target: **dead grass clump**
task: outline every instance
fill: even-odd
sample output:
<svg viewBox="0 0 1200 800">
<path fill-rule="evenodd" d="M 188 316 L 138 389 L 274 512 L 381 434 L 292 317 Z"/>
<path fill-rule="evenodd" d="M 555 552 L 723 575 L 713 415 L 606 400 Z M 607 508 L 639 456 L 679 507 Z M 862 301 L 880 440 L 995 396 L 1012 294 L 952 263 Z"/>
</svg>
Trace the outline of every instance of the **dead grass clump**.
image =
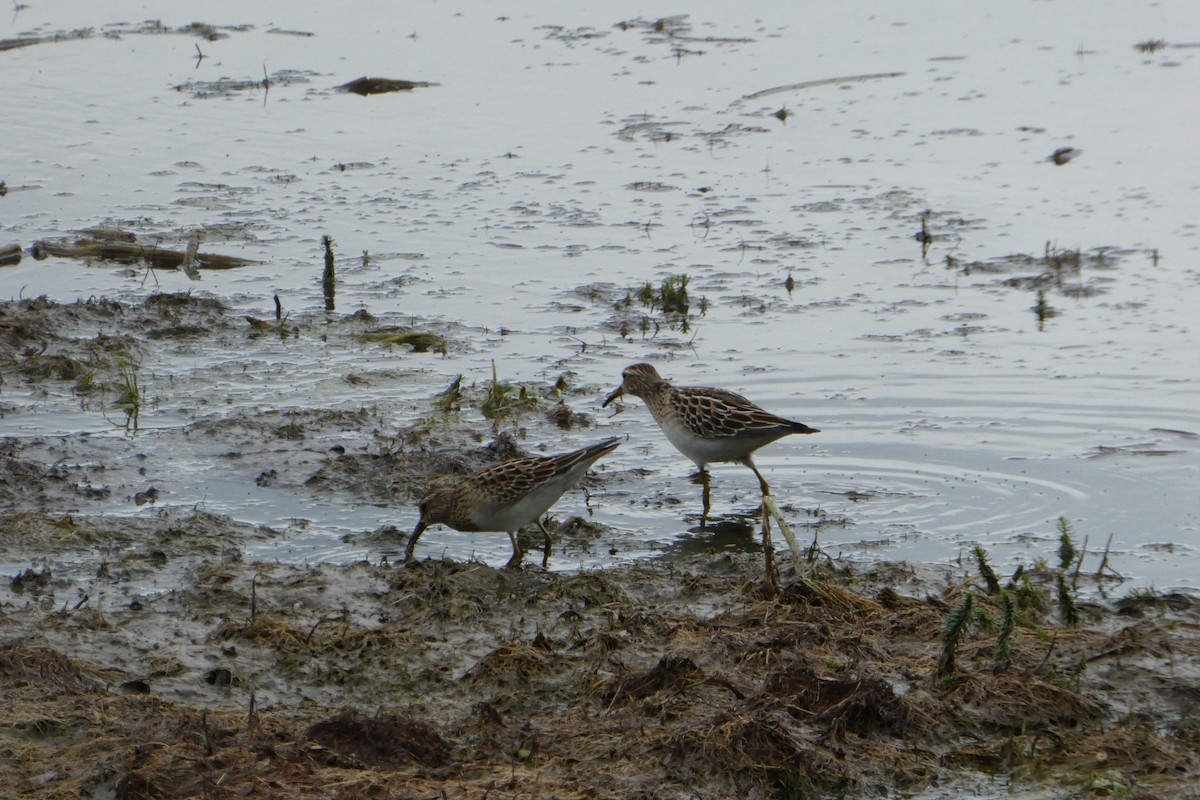
<svg viewBox="0 0 1200 800">
<path fill-rule="evenodd" d="M 736 648 L 739 667 L 748 668 L 760 663 L 764 667 L 771 667 L 787 661 L 787 653 L 799 649 L 811 651 L 823 649 L 834 641 L 833 629 L 819 622 L 781 620 L 761 628 L 759 636 L 749 642 L 740 643 L 735 638 L 731 644 L 732 648 Z"/>
<path fill-rule="evenodd" d="M 78 382 L 85 377 L 96 372 L 98 365 L 94 363 L 88 363 L 64 354 L 29 353 L 14 365 L 18 373 L 28 380 L 38 382 L 49 380 L 74 381 Z"/>
<path fill-rule="evenodd" d="M 73 660 L 60 651 L 51 647 L 11 645 L 0 648 L 0 684 L 12 690 L 29 687 L 47 691 L 79 693 L 101 691 L 103 687 L 100 671 Z"/>
<path fill-rule="evenodd" d="M 543 647 L 535 644 L 509 643 L 500 646 L 483 657 L 468 671 L 463 680 L 475 684 L 485 684 L 493 686 L 524 686 L 534 679 L 543 678 L 556 672 L 558 660 Z"/>
<path fill-rule="evenodd" d="M 891 615 L 899 611 L 921 608 L 929 604 L 925 601 L 899 594 L 892 586 L 885 586 L 878 593 L 876 599 L 882 609 Z"/>
<path fill-rule="evenodd" d="M 292 649 L 305 646 L 310 640 L 309 633 L 266 615 L 259 615 L 247 623 L 226 621 L 212 634 L 215 640 L 241 639 L 265 645 L 277 649 Z"/>
<path fill-rule="evenodd" d="M 125 708 L 126 715 L 146 715 L 158 720 L 153 729 L 139 730 L 137 725 L 125 730 L 125 737 L 109 741 L 104 754 L 93 754 L 87 761 L 83 752 L 71 754 L 80 762 L 95 765 L 74 796 L 92 796 L 100 794 L 95 788 L 110 789 L 115 800 L 176 800 L 246 796 L 275 800 L 330 796 L 320 789 L 331 782 L 331 777 L 313 769 L 311 762 L 296 746 L 292 726 L 268 715 L 256 716 L 254 725 L 247 727 L 245 713 L 212 713 L 167 706 L 156 709 Z"/>
<path fill-rule="evenodd" d="M 317 628 L 309 643 L 318 652 L 330 652 L 349 653 L 365 657 L 369 654 L 391 654 L 400 647 L 412 644 L 412 636 L 406 632 L 340 627 L 335 631 L 323 633 Z"/>
<path fill-rule="evenodd" d="M 508 721 L 489 701 L 475 704 L 469 716 L 457 725 L 450 728 L 454 740 L 462 745 L 458 752 L 464 765 L 469 763 L 472 776 L 477 778 L 481 773 L 508 767 L 510 771 L 507 780 L 511 782 L 522 765 L 535 766 L 540 774 L 550 778 L 554 770 L 545 768 L 547 764 L 563 759 L 577 764 L 583 759 L 583 752 L 604 734 L 609 753 L 614 745 L 614 738 L 619 734 L 590 717 L 583 720 L 573 715 L 555 714 L 554 719 L 541 718 L 520 720 L 525 714 L 514 714 Z"/>
<path fill-rule="evenodd" d="M 306 730 L 305 735 L 328 750 L 332 757 L 326 762 L 330 766 L 357 769 L 367 766 L 395 770 L 415 764 L 427 768 L 441 768 L 451 764 L 452 747 L 432 726 L 420 721 L 397 715 L 391 715 L 373 718 L 344 714 L 315 723 Z"/>
<path fill-rule="evenodd" d="M 560 579 L 551 579 L 546 584 L 539 600 L 544 601 L 546 595 L 552 596 L 556 602 L 573 601 L 580 603 L 584 608 L 618 605 L 628 605 L 628 601 L 620 587 L 602 572 L 592 572 L 565 576 Z"/>
<path fill-rule="evenodd" d="M 756 713 L 724 715 L 708 725 L 701 725 L 685 730 L 670 741 L 669 746 L 680 766 L 715 783 L 730 782 L 739 796 L 751 795 L 751 786 L 757 786 L 769 796 L 785 798 L 822 797 L 832 793 L 842 797 L 855 783 L 845 763 L 839 763 L 832 753 L 806 740 L 794 721 L 780 710 L 764 710 Z"/>
<path fill-rule="evenodd" d="M 1169 610 L 1179 612 L 1189 611 L 1195 608 L 1197 604 L 1196 598 L 1177 592 L 1169 592 L 1161 594 L 1146 592 L 1136 592 L 1116 601 L 1114 605 L 1116 612 L 1123 616 L 1140 618 L 1152 612 L 1161 613 Z"/>
<path fill-rule="evenodd" d="M 47 469 L 44 465 L 18 457 L 19 448 L 5 448 L 5 452 L 0 452 L 0 505 L 14 508 L 24 504 L 35 505 L 44 501 L 45 497 L 58 487 L 50 484 L 62 484 L 61 477 L 55 469 Z M 0 552 L 25 554 L 27 548 L 38 555 L 45 555 L 46 550 L 33 550 L 33 548 L 51 543 L 54 522 L 44 513 L 11 512 L 0 514 Z"/>
<path fill-rule="evenodd" d="M 825 613 L 852 614 L 873 614 L 883 612 L 883 607 L 878 602 L 855 592 L 836 582 L 829 580 L 820 580 L 800 577 L 793 583 L 787 585 L 781 593 L 781 601 L 791 605 L 807 607 L 812 606 L 824 609 Z"/>
<path fill-rule="evenodd" d="M 161 313 L 172 313 L 182 309 L 186 309 L 210 313 L 217 313 L 222 314 L 228 311 L 226 304 L 215 298 L 195 295 L 189 292 L 178 292 L 174 293 L 157 293 L 149 295 L 144 302 L 145 308 L 156 310 Z"/>
<path fill-rule="evenodd" d="M 464 621 L 478 618 L 493 609 L 502 595 L 503 577 L 485 564 L 428 559 L 423 561 L 408 562 L 395 571 L 395 579 L 389 592 L 388 604 L 398 609 L 406 621 L 414 625 L 425 621 L 450 619 Z"/>
<path fill-rule="evenodd" d="M 0 796 L 57 798 L 102 796 L 169 799 L 202 796 L 218 783 L 233 795 L 253 785 L 265 768 L 257 745 L 282 740 L 270 723 L 257 726 L 255 736 L 246 736 L 244 712 L 210 713 L 174 705 L 149 696 L 121 696 L 112 691 L 127 674 L 111 672 L 70 658 L 51 647 L 0 647 L 0 692 L 6 700 L 0 707 L 0 729 L 5 731 L 0 772 Z M 296 796 L 270 793 L 256 796 Z"/>
<path fill-rule="evenodd" d="M 155 800 L 169 796 L 166 789 L 158 784 L 153 777 L 133 770 L 122 777 L 117 783 L 114 790 L 114 796 L 116 800 Z"/>
<path fill-rule="evenodd" d="M 829 722 L 829 734 L 836 740 L 843 739 L 846 731 L 864 735 L 904 736 L 914 719 L 906 701 L 896 695 L 889 683 L 877 677 L 855 678 L 850 679 L 819 675 L 810 668 L 799 666 L 769 674 L 764 682 L 759 701 L 768 698 L 800 721 Z"/>
<path fill-rule="evenodd" d="M 1162 658 L 1171 652 L 1170 633 L 1154 620 L 1141 619 L 1134 623 L 1121 627 L 1110 635 L 1100 646 L 1098 657 L 1104 658 L 1143 655 Z"/>
<path fill-rule="evenodd" d="M 1152 718 L 1140 715 L 1130 715 L 1108 729 L 1087 737 L 1085 746 L 1067 749 L 1060 764 L 1085 779 L 1097 771 L 1110 771 L 1120 775 L 1137 776 L 1137 783 L 1152 781 L 1156 778 L 1178 778 L 1196 775 L 1200 757 L 1192 742 L 1169 735 L 1163 735 Z"/>
<path fill-rule="evenodd" d="M 351 627 L 343 614 L 328 615 L 307 626 L 297 627 L 268 615 L 259 614 L 249 622 L 225 621 L 209 638 L 216 641 L 238 640 L 268 648 L 276 654 L 275 671 L 280 675 L 320 674 L 324 682 L 331 682 L 343 687 L 358 686 L 381 686 L 386 682 L 368 666 L 373 664 L 387 670 L 387 680 L 407 680 L 408 675 L 404 663 L 393 663 L 399 650 L 412 643 L 412 637 L 406 632 Z M 232 675 L 232 682 L 241 680 Z"/>
<path fill-rule="evenodd" d="M 613 680 L 600 693 L 601 700 L 607 705 L 640 701 L 662 692 L 677 694 L 684 692 L 690 687 L 703 683 L 706 678 L 706 673 L 689 658 L 681 656 L 664 655 L 652 669 L 641 674 Z"/>
<path fill-rule="evenodd" d="M 952 681 L 943 699 L 958 706 L 957 720 L 993 733 L 1023 732 L 1050 727 L 1072 729 L 1101 718 L 1104 708 L 1099 701 L 1087 695 L 1057 685 L 1036 674 L 1012 671 L 996 674 L 980 671 L 960 674 Z"/>
<path fill-rule="evenodd" d="M 43 295 L 38 297 L 0 303 L 0 330 L 5 333 L 0 339 L 0 346 L 18 347 L 30 339 L 45 337 L 53 338 L 61 333 L 64 320 L 73 322 L 112 318 L 123 314 L 124 306 L 118 302 L 104 298 L 95 298 L 63 305 Z"/>
</svg>

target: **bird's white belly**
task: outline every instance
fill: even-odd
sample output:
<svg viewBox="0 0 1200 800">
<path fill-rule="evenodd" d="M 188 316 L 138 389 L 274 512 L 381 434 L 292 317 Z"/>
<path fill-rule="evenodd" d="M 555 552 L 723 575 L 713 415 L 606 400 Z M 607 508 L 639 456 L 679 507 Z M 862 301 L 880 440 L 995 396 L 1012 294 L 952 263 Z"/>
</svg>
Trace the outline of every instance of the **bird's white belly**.
<svg viewBox="0 0 1200 800">
<path fill-rule="evenodd" d="M 741 457 L 741 453 L 730 453 L 730 446 L 732 442 L 727 439 L 707 439 L 694 435 L 679 425 L 665 423 L 662 427 L 664 433 L 670 442 L 683 454 L 701 468 L 705 464 L 734 460 Z"/>
<path fill-rule="evenodd" d="M 538 520 L 558 499 L 562 492 L 561 487 L 551 486 L 541 486 L 534 489 L 527 495 L 511 505 L 490 504 L 475 510 L 472 514 L 472 521 L 483 531 L 516 531 Z"/>
</svg>

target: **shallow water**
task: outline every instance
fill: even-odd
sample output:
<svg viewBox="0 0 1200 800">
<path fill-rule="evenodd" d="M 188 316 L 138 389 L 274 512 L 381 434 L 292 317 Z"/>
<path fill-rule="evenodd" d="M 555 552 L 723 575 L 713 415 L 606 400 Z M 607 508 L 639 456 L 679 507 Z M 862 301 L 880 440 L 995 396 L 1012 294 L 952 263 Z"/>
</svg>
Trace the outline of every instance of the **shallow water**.
<svg viewBox="0 0 1200 800">
<path fill-rule="evenodd" d="M 656 29 L 644 5 L 528 4 L 505 15 L 487 5 L 428 3 L 310 7 L 209 3 L 200 22 L 238 27 L 217 40 L 147 28 L 141 3 L 64 3 L 15 11 L 0 38 L 91 29 L 91 36 L 2 51 L 4 96 L 0 245 L 52 238 L 104 223 L 180 249 L 193 229 L 206 230 L 204 249 L 264 262 L 190 281 L 184 274 L 53 259 L 0 268 L 0 296 L 138 299 L 155 290 L 209 292 L 241 312 L 269 318 L 275 294 L 297 316 L 322 309 L 320 236 L 331 235 L 339 246 L 337 311 L 454 328 L 448 358 L 349 347 L 309 327 L 299 339 L 197 343 L 143 367 L 152 403 L 134 440 L 69 395 L 6 382 L 0 432 L 28 440 L 85 433 L 99 463 L 138 451 L 168 483 L 169 500 L 293 530 L 265 555 L 301 560 L 376 557 L 338 537 L 389 523 L 411 528 L 416 510 L 404 504 L 349 507 L 298 489 L 258 487 L 180 432 L 195 420 L 300 408 L 375 408 L 383 428 L 406 426 L 455 375 L 486 382 L 494 359 L 505 380 L 547 384 L 568 369 L 593 392 L 598 429 L 567 432 L 546 447 L 561 451 L 616 432 L 631 438 L 604 466 L 654 470 L 641 484 L 592 499 L 596 519 L 614 527 L 615 543 L 556 563 L 566 569 L 644 556 L 691 539 L 700 490 L 685 480 L 693 467 L 669 447 L 636 400 L 614 417 L 598 407 L 626 364 L 649 359 L 677 383 L 726 386 L 823 432 L 766 447 L 756 459 L 796 525 L 818 521 L 825 550 L 862 559 L 906 559 L 951 564 L 980 542 L 1002 569 L 1054 554 L 1058 516 L 1095 550 L 1113 536 L 1112 566 L 1139 585 L 1195 587 L 1200 462 L 1195 310 L 1200 304 L 1195 214 L 1196 42 L 1178 41 L 1200 23 L 1194 3 L 1023 2 L 996 12 L 947 2 L 815 9 L 770 3 L 749 16 L 727 4 L 703 3 Z M 686 273 L 695 312 L 688 329 L 622 334 L 612 302 L 649 280 Z M 426 552 L 504 560 L 507 537 L 468 537 L 439 528 L 421 539 Z M 739 515 L 753 508 L 754 478 L 742 466 L 714 469 L 714 512 Z M 332 89 L 363 74 L 436 83 L 425 89 L 363 98 Z M 1037 283 L 1049 248 L 1084 251 L 1083 268 Z M 190 5 L 161 3 L 153 11 L 170 30 L 196 21 Z M 148 513 L 117 497 L 88 511 Z M 926 209 L 932 240 L 925 255 L 915 237 Z M 1083 151 L 1061 167 L 1046 159 L 1061 146 Z M 578 491 L 559 504 L 562 515 L 584 511 Z M 1036 288 L 1057 314 L 1038 321 Z M 1144 53 L 1134 45 L 1159 38 L 1165 47 Z"/>
</svg>

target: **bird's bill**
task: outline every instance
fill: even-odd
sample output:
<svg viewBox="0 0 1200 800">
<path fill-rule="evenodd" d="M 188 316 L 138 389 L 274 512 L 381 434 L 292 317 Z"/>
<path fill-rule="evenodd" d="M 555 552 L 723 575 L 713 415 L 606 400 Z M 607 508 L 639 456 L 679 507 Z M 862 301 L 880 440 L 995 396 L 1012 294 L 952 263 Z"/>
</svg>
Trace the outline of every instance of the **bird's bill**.
<svg viewBox="0 0 1200 800">
<path fill-rule="evenodd" d="M 608 395 L 602 404 L 602 408 L 606 407 L 614 400 L 622 396 L 624 392 L 623 385 L 617 387 L 613 392 Z"/>
<path fill-rule="evenodd" d="M 405 554 L 405 562 L 412 559 L 415 546 L 419 538 L 429 525 L 424 514 L 422 514 L 407 543 Z"/>
</svg>

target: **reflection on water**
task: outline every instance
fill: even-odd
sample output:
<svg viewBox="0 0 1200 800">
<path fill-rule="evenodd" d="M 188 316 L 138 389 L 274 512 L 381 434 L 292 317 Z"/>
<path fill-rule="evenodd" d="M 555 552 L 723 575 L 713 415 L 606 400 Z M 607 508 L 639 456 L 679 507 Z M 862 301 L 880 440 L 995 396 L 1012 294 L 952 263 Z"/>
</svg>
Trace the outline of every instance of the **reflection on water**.
<svg viewBox="0 0 1200 800">
<path fill-rule="evenodd" d="M 605 468 L 649 474 L 587 504 L 613 531 L 610 542 L 568 549 L 560 568 L 592 567 L 681 547 L 752 547 L 741 518 L 755 509 L 753 477 L 741 467 L 716 467 L 714 505 L 723 522 L 701 535 L 691 530 L 689 469 L 640 409 L 609 417 L 597 402 L 627 364 L 649 359 L 676 383 L 724 386 L 823 430 L 810 444 L 775 443 L 756 459 L 797 525 L 821 522 L 826 549 L 862 559 L 905 558 L 947 562 L 978 541 L 999 565 L 1049 556 L 1059 515 L 1094 544 L 1115 535 L 1113 562 L 1141 583 L 1194 586 L 1200 409 L 1196 399 L 1196 185 L 1187 171 L 1195 126 L 1195 49 L 1135 50 L 1121 4 L 1034 4 L 1005 16 L 968 6 L 882 9 L 779 7 L 756 17 L 710 2 L 661 26 L 627 8 L 527 6 L 511 17 L 418 2 L 397 21 L 354 7 L 206 5 L 212 25 L 193 26 L 194 9 L 161 7 L 162 23 L 143 24 L 140 5 L 75 3 L 23 9 L 0 38 L 37 37 L 41 41 L 1 52 L 9 108 L 0 125 L 7 152 L 0 244 L 60 238 L 102 224 L 181 251 L 199 230 L 208 249 L 262 263 L 190 280 L 181 272 L 57 257 L 0 269 L 0 296 L 132 301 L 156 291 L 211 293 L 238 314 L 274 320 L 277 296 L 295 335 L 198 337 L 148 346 L 141 379 L 147 396 L 136 440 L 117 434 L 66 387 L 4 383 L 2 429 L 54 462 L 50 439 L 82 435 L 97 464 L 138 451 L 169 503 L 198 504 L 249 522 L 307 521 L 268 553 L 295 560 L 378 558 L 386 549 L 343 544 L 341 535 L 416 521 L 405 498 L 316 497 L 299 482 L 261 486 L 233 460 L 194 434 L 196 422 L 291 409 L 372 409 L 371 423 L 313 444 L 312 471 L 329 445 L 365 448 L 427 413 L 426 400 L 461 374 L 468 384 L 490 380 L 493 359 L 506 381 L 550 385 L 564 372 L 597 392 L 572 399 L 603 431 L 631 437 Z M 336 313 L 432 331 L 445 339 L 445 352 L 418 353 L 336 335 L 322 320 L 335 288 L 324 281 L 323 236 L 336 241 Z M 1177 0 L 1140 10 L 1143 30 L 1167 36 L 1191 22 L 1192 4 Z M 396 69 L 381 77 L 432 84 L 417 91 L 360 97 L 336 90 L 350 79 Z M 503 558 L 506 536 L 430 538 L 453 557 Z M 527 445 L 567 449 L 595 436 L 525 421 Z M 682 284 L 691 303 L 669 320 L 662 305 Z M 121 496 L 85 509 L 137 513 Z M 580 513 L 583 497 L 570 493 L 558 514 Z M 266 453 L 271 442 L 246 436 L 238 446 Z M 1060 165 L 1046 156 L 1066 147 L 1074 156 Z M 486 436 L 490 422 L 463 413 Z"/>
</svg>

